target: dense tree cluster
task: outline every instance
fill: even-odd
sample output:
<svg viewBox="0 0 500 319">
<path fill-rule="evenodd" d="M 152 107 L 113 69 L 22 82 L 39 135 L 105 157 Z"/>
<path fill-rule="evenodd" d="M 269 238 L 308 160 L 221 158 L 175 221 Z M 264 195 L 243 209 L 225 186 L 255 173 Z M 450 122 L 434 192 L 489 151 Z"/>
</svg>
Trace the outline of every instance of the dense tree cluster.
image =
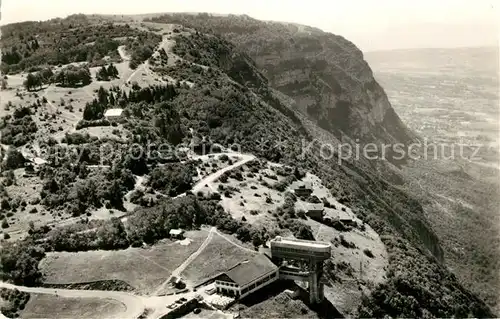
<svg viewBox="0 0 500 319">
<path fill-rule="evenodd" d="M 21 285 L 32 286 L 40 282 L 42 275 L 38 267 L 38 263 L 45 257 L 45 253 L 43 249 L 37 246 L 32 241 L 26 240 L 25 241 L 9 242 L 3 242 L 0 252 L 0 278 L 4 281 L 10 281 L 16 284 Z"/>
<path fill-rule="evenodd" d="M 108 250 L 123 249 L 128 247 L 129 243 L 124 225 L 119 218 L 113 218 L 95 229 L 91 229 L 88 231 L 76 231 L 70 228 L 58 229 L 50 232 L 47 240 L 43 242 L 43 245 L 47 251 L 65 251 L 74 252 L 78 251 L 99 250 L 97 249 Z"/>
<path fill-rule="evenodd" d="M 127 113 L 128 113 L 137 118 L 143 118 L 148 114 L 146 108 L 144 108 L 142 102 L 149 104 L 171 101 L 177 94 L 174 85 L 155 85 L 143 88 L 138 87 L 131 90 L 128 94 L 124 91 L 117 88 L 114 88 L 108 91 L 102 87 L 100 87 L 97 93 L 97 98 L 85 105 L 83 116 L 84 120 L 88 121 L 100 119 L 108 107 L 116 106 L 123 107 L 127 106 Z M 169 120 L 175 119 L 177 115 L 171 111 L 167 115 Z M 165 111 L 169 111 L 167 107 L 165 107 Z"/>
<path fill-rule="evenodd" d="M 73 65 L 69 65 L 71 66 L 66 67 L 55 74 L 54 78 L 54 82 L 64 87 L 73 87 L 86 86 L 92 82 L 92 77 L 88 66 L 82 66 L 78 67 Z"/>
<path fill-rule="evenodd" d="M 43 85 L 52 82 L 54 74 L 53 73 L 52 69 L 49 67 L 41 70 L 35 73 L 28 73 L 26 79 L 23 83 L 24 86 L 28 91 L 39 88 Z"/>
<path fill-rule="evenodd" d="M 47 159 L 49 163 L 40 170 L 40 176 L 45 183 L 40 195 L 42 199 L 41 203 L 50 209 L 60 209 L 77 216 L 87 213 L 90 208 L 99 208 L 103 206 L 123 210 L 123 195 L 134 187 L 135 180 L 131 171 L 124 166 L 127 162 L 121 155 L 126 150 L 126 146 L 111 140 L 105 141 L 90 139 L 88 143 L 84 143 L 85 136 L 79 136 L 77 140 L 72 140 L 77 137 L 71 136 L 66 137 L 66 141 L 76 141 L 80 144 L 62 145 L 54 146 Z M 92 171 L 87 168 L 88 164 L 99 164 L 112 166 L 103 173 L 98 171 Z M 106 147 L 114 151 L 105 154 L 101 152 Z"/>
<path fill-rule="evenodd" d="M 18 150 L 11 146 L 7 152 L 7 155 L 5 160 L 2 164 L 2 168 L 9 170 L 13 169 L 22 168 L 23 168 L 26 161 L 26 160 L 22 154 Z"/>
<path fill-rule="evenodd" d="M 185 163 L 181 164 L 168 164 L 155 168 L 150 174 L 149 185 L 155 189 L 159 190 L 166 194 L 173 197 L 189 190 L 193 183 L 193 177 L 196 176 L 196 171 L 195 166 L 191 163 Z"/>
<path fill-rule="evenodd" d="M 217 200 L 203 199 L 199 199 L 192 195 L 172 199 L 150 208 L 146 208 L 139 210 L 129 218 L 127 227 L 131 244 L 137 246 L 143 243 L 151 243 L 164 238 L 168 238 L 170 229 L 178 228 L 189 229 L 195 229 L 202 225 L 211 225 L 215 226 L 219 229 L 235 235 L 242 241 L 253 241 L 254 244 L 261 244 L 273 234 L 269 234 L 264 230 L 259 230 L 248 224 L 234 220 L 217 202 Z"/>
<path fill-rule="evenodd" d="M 127 51 L 131 53 L 131 59 L 129 63 L 130 68 L 135 69 L 141 64 L 145 61 L 150 58 L 158 44 L 161 42 L 161 36 L 151 32 L 144 32 L 140 34 L 136 38 L 127 43 Z"/>
<path fill-rule="evenodd" d="M 25 306 L 30 298 L 30 294 L 25 292 L 20 291 L 17 289 L 0 288 L 0 300 L 4 301 L 2 306 L 0 309 L 1 314 L 9 318 L 16 318 L 20 316 L 19 312 L 24 310 Z"/>
<path fill-rule="evenodd" d="M 116 67 L 112 62 L 111 64 L 107 66 L 103 66 L 97 71 L 96 75 L 96 79 L 99 81 L 109 81 L 115 78 L 119 78 L 119 73 Z"/>
<path fill-rule="evenodd" d="M 31 110 L 27 107 L 18 107 L 14 112 L 12 116 L 8 115 L 0 119 L 0 130 L 1 134 L 0 139 L 1 143 L 18 147 L 21 146 L 34 139 L 34 136 L 38 129 L 36 125 L 31 116 Z"/>
</svg>

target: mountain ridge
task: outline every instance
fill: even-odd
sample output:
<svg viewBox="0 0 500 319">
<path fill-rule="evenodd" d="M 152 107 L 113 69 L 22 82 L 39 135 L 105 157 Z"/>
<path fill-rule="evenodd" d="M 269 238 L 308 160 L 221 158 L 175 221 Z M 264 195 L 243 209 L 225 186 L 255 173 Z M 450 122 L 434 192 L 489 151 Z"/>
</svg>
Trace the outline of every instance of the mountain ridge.
<svg viewBox="0 0 500 319">
<path fill-rule="evenodd" d="M 192 88 L 180 87 L 164 104 L 141 103 L 134 104 L 145 92 L 127 96 L 131 105 L 126 105 L 131 118 L 130 130 L 137 135 L 165 137 L 163 130 L 180 138 L 189 137 L 188 127 L 198 136 L 225 145 L 239 143 L 244 149 L 268 160 L 296 165 L 300 169 L 317 173 L 339 201 L 353 207 L 356 214 L 383 236 L 383 241 L 390 249 L 391 260 L 388 283 L 376 288 L 376 293 L 365 299 L 359 311 L 362 316 L 419 316 L 423 315 L 446 316 L 469 313 L 484 317 L 491 314 L 486 306 L 457 282 L 440 262 L 443 252 L 435 235 L 426 223 L 420 203 L 396 186 L 386 181 L 386 176 L 375 170 L 376 162 L 347 160 L 340 165 L 337 157 L 326 159 L 321 157 L 320 148 L 316 145 L 301 158 L 300 138 L 309 139 L 314 138 L 314 124 L 325 133 L 325 142 L 335 139 L 343 143 L 345 134 L 352 139 L 361 138 L 365 144 L 373 141 L 380 143 L 410 142 L 415 138 L 392 109 L 382 88 L 376 83 L 366 62 L 353 67 L 355 76 L 348 75 L 343 68 L 332 65 L 324 65 L 321 61 L 296 59 L 293 55 L 284 65 L 277 63 L 274 57 L 267 65 L 261 55 L 261 65 L 246 57 L 250 55 L 225 39 L 180 27 L 175 37 L 173 52 L 184 60 L 172 66 L 167 63 L 173 58 L 170 51 L 152 63 L 153 69 L 160 76 L 168 75 L 193 84 Z M 315 62 L 309 67 L 320 73 L 318 78 L 303 77 L 297 85 L 282 79 L 290 76 L 287 72 L 309 61 Z M 277 150 L 271 147 L 262 148 L 259 141 L 274 141 L 281 138 L 288 143 L 286 150 Z M 157 118 L 157 112 L 166 113 L 172 122 L 167 125 Z M 328 91 L 321 95 L 319 101 L 310 100 L 319 87 Z M 275 67 L 268 77 L 258 69 Z M 303 43 L 306 50 L 319 42 L 314 40 Z M 361 51 L 353 49 L 354 59 L 362 58 Z M 308 131 L 301 116 L 313 123 Z M 311 105 L 319 107 L 315 113 L 307 112 Z M 374 94 L 355 96 L 366 89 Z M 263 47 L 275 54 L 275 49 L 264 43 Z M 332 118 L 330 111 L 345 110 Z M 392 296 L 386 300 L 379 300 L 385 294 Z M 272 90 L 276 90 L 285 95 L 280 97 Z M 453 298 L 452 305 L 445 300 Z M 424 265 L 425 272 L 417 269 Z M 336 75 L 328 76 L 330 70 Z"/>
</svg>

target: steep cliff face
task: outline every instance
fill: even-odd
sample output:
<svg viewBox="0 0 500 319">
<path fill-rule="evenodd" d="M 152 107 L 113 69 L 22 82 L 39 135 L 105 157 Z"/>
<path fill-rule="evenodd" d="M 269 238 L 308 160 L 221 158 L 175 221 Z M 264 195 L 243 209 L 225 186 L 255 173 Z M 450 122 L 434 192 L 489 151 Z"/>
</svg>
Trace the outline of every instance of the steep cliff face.
<svg viewBox="0 0 500 319">
<path fill-rule="evenodd" d="M 366 297 L 356 311 L 360 317 L 433 317 L 448 317 L 468 312 L 479 317 L 493 316 L 487 306 L 463 288 L 441 263 L 444 256 L 437 237 L 427 223 L 420 203 L 407 193 L 377 175 L 372 166 L 366 166 L 359 161 L 350 161 L 338 166 L 334 160 L 321 157 L 317 148 L 310 148 L 305 157 L 296 152 L 300 147 L 300 141 L 310 136 L 328 143 L 336 139 L 331 132 L 316 125 L 309 125 L 310 120 L 306 115 L 290 110 L 290 98 L 269 88 L 268 84 L 276 79 L 267 80 L 255 66 L 260 62 L 255 63 L 226 40 L 207 34 L 192 32 L 190 36 L 175 36 L 174 54 L 199 67 L 194 68 L 189 64 L 183 62 L 176 74 L 182 78 L 188 77 L 194 80 L 195 89 L 184 91 L 183 99 L 177 99 L 172 103 L 190 120 L 183 126 L 193 128 L 195 132 L 205 132 L 213 142 L 225 144 L 236 141 L 243 146 L 243 150 L 267 159 L 293 165 L 317 174 L 340 202 L 354 208 L 356 214 L 376 229 L 389 253 L 387 280 Z M 379 133 L 377 126 L 395 133 L 393 126 L 397 115 L 389 108 L 383 116 L 371 111 L 365 125 L 372 125 L 374 137 Z M 259 141 L 271 141 L 281 140 L 287 145 L 285 149 L 263 147 Z M 307 71 L 289 69 L 297 76 Z M 341 261 L 343 256 L 337 256 L 336 261 Z M 346 94 L 333 92 L 332 96 Z M 206 66 L 204 72 L 198 65 Z"/>
<path fill-rule="evenodd" d="M 401 143 L 407 144 L 415 138 L 414 134 L 406 128 L 392 108 L 383 89 L 376 81 L 369 66 L 363 58 L 363 54 L 354 44 L 340 36 L 329 33 L 310 27 L 292 24 L 259 21 L 246 16 L 232 16 L 224 17 L 201 14 L 195 19 L 188 15 L 168 15 L 168 21 L 189 26 L 221 35 L 235 44 L 255 61 L 258 68 L 268 79 L 272 87 L 292 98 L 297 109 L 322 128 L 332 133 L 339 138 L 347 134 L 352 140 L 358 139 L 362 143 L 372 142 L 388 144 Z M 165 16 L 156 19 L 165 22 Z"/>
<path fill-rule="evenodd" d="M 413 134 L 407 129 L 393 110 L 384 91 L 375 80 L 370 68 L 363 58 L 362 52 L 344 38 L 315 29 L 292 25 L 281 25 L 277 23 L 266 23 L 255 36 L 267 39 L 267 43 L 259 43 L 258 47 L 252 37 L 229 34 L 228 37 L 233 41 L 240 44 L 256 62 L 258 67 L 269 79 L 273 87 L 293 98 L 300 111 L 306 114 L 320 126 L 338 136 L 345 134 L 362 142 L 407 143 L 414 138 Z M 274 38 L 263 35 L 273 29 Z"/>
</svg>

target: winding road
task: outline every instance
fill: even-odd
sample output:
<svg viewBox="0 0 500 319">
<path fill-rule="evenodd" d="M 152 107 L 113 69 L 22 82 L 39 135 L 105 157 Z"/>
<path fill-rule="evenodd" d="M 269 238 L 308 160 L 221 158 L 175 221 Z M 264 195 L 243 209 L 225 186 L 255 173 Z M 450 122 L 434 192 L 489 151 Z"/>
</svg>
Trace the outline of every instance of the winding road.
<svg viewBox="0 0 500 319">
<path fill-rule="evenodd" d="M 245 250 L 255 252 L 250 249 L 242 246 L 234 242 L 221 233 L 214 227 L 212 227 L 207 237 L 200 247 L 192 254 L 177 268 L 172 273 L 156 290 L 152 296 L 141 296 L 130 293 L 118 291 L 85 290 L 59 289 L 36 287 L 27 287 L 14 285 L 0 281 L 0 288 L 17 289 L 28 293 L 47 294 L 68 298 L 87 298 L 112 299 L 121 302 L 126 308 L 125 312 L 116 313 L 113 318 L 136 318 L 142 314 L 147 308 L 153 311 L 146 317 L 154 319 L 159 318 L 168 312 L 166 305 L 174 302 L 178 299 L 180 295 L 161 296 L 154 296 L 163 290 L 172 277 L 180 275 L 189 265 L 208 245 L 215 234 L 222 236 L 231 243 Z M 233 156 L 239 156 L 241 159 L 237 162 L 203 178 L 194 185 L 192 189 L 193 193 L 214 182 L 225 173 L 243 165 L 255 159 L 255 156 L 248 154 L 243 154 L 232 152 L 211 154 L 199 156 L 193 156 L 193 159 L 205 159 L 209 157 L 222 155 Z M 194 292 L 189 292 L 182 294 L 185 298 L 194 297 Z"/>
<path fill-rule="evenodd" d="M 214 182 L 218 179 L 225 173 L 243 165 L 257 158 L 254 155 L 228 152 L 229 153 L 221 153 L 211 154 L 199 156 L 195 156 L 193 159 L 197 160 L 198 159 L 205 159 L 211 156 L 218 156 L 223 155 L 232 156 L 236 155 L 242 158 L 241 160 L 231 165 L 221 169 L 214 173 L 209 175 L 198 182 L 194 185 L 191 191 L 193 194 L 203 189 L 203 187 L 208 186 L 210 187 L 210 184 Z"/>
<path fill-rule="evenodd" d="M 117 291 L 107 291 L 85 290 L 56 289 L 50 288 L 31 287 L 19 286 L 2 282 L 0 282 L 0 288 L 17 289 L 24 292 L 39 294 L 48 294 L 68 298 L 87 298 L 110 299 L 118 301 L 125 305 L 126 310 L 117 314 L 112 318 L 136 318 L 141 315 L 144 310 L 144 303 L 145 305 L 144 297 L 138 296 L 128 293 Z"/>
<path fill-rule="evenodd" d="M 0 288 L 17 289 L 26 293 L 45 294 L 68 298 L 85 298 L 112 299 L 122 303 L 126 307 L 126 311 L 115 314 L 112 318 L 136 318 L 143 314 L 146 308 L 152 310 L 147 317 L 153 319 L 159 318 L 169 311 L 166 306 L 179 298 L 179 295 L 163 296 L 143 296 L 121 291 L 84 290 L 70 289 L 60 289 L 36 287 L 28 287 L 15 285 L 0 281 Z M 196 156 L 192 156 L 195 160 L 199 159 L 203 160 L 209 157 L 223 155 L 240 157 L 241 159 L 235 163 L 207 176 L 199 181 L 192 187 L 191 192 L 195 193 L 207 186 L 212 188 L 211 184 L 219 178 L 225 173 L 243 165 L 257 158 L 250 154 L 242 154 L 234 152 L 226 152 Z M 172 273 L 156 290 L 154 294 L 161 292 L 169 282 L 173 276 L 179 276 L 189 265 L 208 245 L 215 234 L 222 236 L 233 244 L 245 250 L 251 250 L 232 241 L 225 236 L 219 233 L 215 227 L 212 227 L 207 237 L 197 251 L 192 254 L 177 268 Z M 130 75 L 125 83 L 128 83 L 136 73 L 143 69 L 148 73 L 152 73 L 149 67 L 149 60 L 142 64 Z M 158 49 L 163 48 L 170 50 L 173 43 L 165 36 Z M 124 46 L 122 46 L 117 49 L 124 62 L 130 60 L 130 57 L 126 54 Z M 57 226 L 73 222 L 76 218 L 52 223 L 52 225 Z M 58 109 L 50 101 L 46 101 L 53 114 Z M 195 292 L 188 292 L 181 295 L 187 298 L 194 297 Z M 0 318 L 6 318 L 1 313 Z M 142 184 L 142 179 L 137 183 Z M 45 95 L 49 92 L 47 88 Z M 185 193 L 178 196 L 185 196 Z M 127 214 L 121 218 L 126 218 Z"/>
</svg>

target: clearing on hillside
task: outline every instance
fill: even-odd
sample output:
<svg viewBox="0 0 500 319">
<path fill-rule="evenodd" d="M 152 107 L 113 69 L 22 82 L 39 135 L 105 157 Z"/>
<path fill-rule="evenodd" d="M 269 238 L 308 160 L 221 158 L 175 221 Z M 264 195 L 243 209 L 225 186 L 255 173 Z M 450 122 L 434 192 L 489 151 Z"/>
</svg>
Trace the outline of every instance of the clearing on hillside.
<svg viewBox="0 0 500 319">
<path fill-rule="evenodd" d="M 202 230 L 200 231 L 190 231 L 186 233 L 186 240 L 179 242 L 163 241 L 149 248 L 130 248 L 118 251 L 93 251 L 73 253 L 63 252 L 48 253 L 46 258 L 40 262 L 40 267 L 45 275 L 45 283 L 63 284 L 115 279 L 124 281 L 142 293 L 150 293 L 162 282 L 166 280 L 177 267 L 183 263 L 185 259 L 197 250 L 208 235 L 208 231 Z"/>
<path fill-rule="evenodd" d="M 244 246 L 236 246 L 241 244 L 238 240 L 226 235 L 223 235 L 235 243 L 232 243 L 220 235 L 215 234 L 210 242 L 201 253 L 191 263 L 181 274 L 181 277 L 186 278 L 194 286 L 224 271 L 242 261 L 252 258 L 256 253 L 249 249 L 250 248 L 245 249 Z"/>
<path fill-rule="evenodd" d="M 32 294 L 30 299 L 22 313 L 22 318 L 41 318 L 39 319 L 53 318 L 120 318 L 120 314 L 123 314 L 127 308 L 123 303 L 112 299 L 84 298 L 66 298 L 58 296 L 45 294 Z"/>
</svg>

